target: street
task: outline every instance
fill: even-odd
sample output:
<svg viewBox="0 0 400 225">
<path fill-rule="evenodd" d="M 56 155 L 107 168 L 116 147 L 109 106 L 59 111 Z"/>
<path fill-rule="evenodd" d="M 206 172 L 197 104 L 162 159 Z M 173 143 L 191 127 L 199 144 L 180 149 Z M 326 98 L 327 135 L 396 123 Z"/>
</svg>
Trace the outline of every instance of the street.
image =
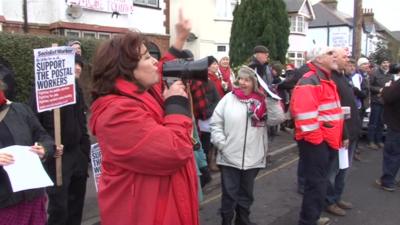
<svg viewBox="0 0 400 225">
<path fill-rule="evenodd" d="M 281 132 L 279 136 L 271 144 L 272 156 L 266 169 L 261 170 L 256 180 L 255 191 L 255 201 L 253 205 L 251 219 L 259 225 L 296 225 L 300 208 L 302 196 L 297 193 L 296 174 L 298 157 L 297 154 L 297 149 L 294 145 L 290 134 Z M 354 162 L 349 174 L 343 199 L 352 202 L 355 206 L 353 210 L 348 210 L 346 217 L 339 217 L 324 213 L 322 214 L 332 219 L 331 225 L 398 225 L 400 220 L 400 213 L 398 213 L 400 206 L 400 195 L 398 190 L 392 193 L 387 192 L 380 189 L 375 185 L 375 180 L 379 177 L 381 172 L 382 150 L 378 151 L 370 150 L 366 148 L 364 142 L 359 146 L 363 150 L 362 155 L 363 161 L 359 162 Z M 202 225 L 211 225 L 220 224 L 220 218 L 218 213 L 218 209 L 220 205 L 220 196 L 219 173 L 213 174 L 213 180 L 204 190 L 205 193 L 204 200 L 201 204 L 200 215 L 200 220 Z M 90 225 L 97 224 L 98 220 L 98 214 L 95 189 L 94 189 L 92 176 L 88 183 L 88 190 L 84 213 L 84 225 Z"/>
</svg>

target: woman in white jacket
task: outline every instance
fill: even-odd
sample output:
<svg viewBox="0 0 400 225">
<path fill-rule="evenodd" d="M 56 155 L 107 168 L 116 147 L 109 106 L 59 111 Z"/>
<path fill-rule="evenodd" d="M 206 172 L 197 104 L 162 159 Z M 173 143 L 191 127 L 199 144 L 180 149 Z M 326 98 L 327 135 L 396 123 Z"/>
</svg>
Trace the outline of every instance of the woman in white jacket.
<svg viewBox="0 0 400 225">
<path fill-rule="evenodd" d="M 242 66 L 239 71 L 237 80 L 239 87 L 224 96 L 217 105 L 210 121 L 211 135 L 211 142 L 218 148 L 217 163 L 220 166 L 221 172 L 222 195 L 221 204 L 222 225 L 231 225 L 236 210 L 236 220 L 235 224 L 243 224 L 247 225 L 252 224 L 249 219 L 250 207 L 254 200 L 253 196 L 254 182 L 260 168 L 264 168 L 266 164 L 267 139 L 266 114 L 265 96 L 259 90 L 256 76 L 254 70 L 246 66 Z"/>
</svg>

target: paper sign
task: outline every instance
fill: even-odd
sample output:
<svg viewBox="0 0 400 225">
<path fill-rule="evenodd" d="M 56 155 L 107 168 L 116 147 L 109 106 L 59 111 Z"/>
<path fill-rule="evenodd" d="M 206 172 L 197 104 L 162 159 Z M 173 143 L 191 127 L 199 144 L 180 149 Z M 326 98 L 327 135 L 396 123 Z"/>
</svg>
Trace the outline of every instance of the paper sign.
<svg viewBox="0 0 400 225">
<path fill-rule="evenodd" d="M 349 160 L 348 149 L 346 148 L 340 148 L 339 151 L 339 169 L 345 169 L 349 167 Z"/>
<path fill-rule="evenodd" d="M 60 47 L 54 47 L 50 48 L 34 49 L 35 65 L 34 64 L 35 78 L 35 83 L 37 106 L 37 111 L 41 112 L 50 110 L 71 104 L 75 104 L 76 100 L 75 91 L 75 52 L 73 48 L 65 46 Z"/>
<path fill-rule="evenodd" d="M 91 162 L 92 166 L 93 174 L 95 185 L 96 191 L 98 191 L 98 186 L 99 180 L 101 173 L 101 167 L 102 157 L 99 145 L 96 143 L 91 145 Z"/>
<path fill-rule="evenodd" d="M 5 153 L 12 154 L 14 161 L 14 163 L 3 167 L 7 173 L 10 181 L 13 192 L 31 189 L 40 188 L 54 185 L 53 183 L 44 169 L 40 159 L 38 155 L 30 150 L 31 147 L 25 146 L 14 145 L 1 149 L 0 148 L 0 152 Z"/>
<path fill-rule="evenodd" d="M 257 72 L 255 70 L 255 72 L 257 76 L 258 82 L 260 83 L 261 87 L 263 87 L 266 92 L 273 98 L 277 100 L 281 100 L 281 98 L 270 90 L 268 86 Z"/>
</svg>

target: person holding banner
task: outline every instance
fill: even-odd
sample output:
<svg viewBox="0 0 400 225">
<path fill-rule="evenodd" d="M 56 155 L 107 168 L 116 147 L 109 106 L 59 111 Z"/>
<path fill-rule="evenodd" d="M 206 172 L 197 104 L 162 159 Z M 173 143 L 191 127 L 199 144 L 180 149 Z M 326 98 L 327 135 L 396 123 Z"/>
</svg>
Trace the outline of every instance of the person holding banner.
<svg viewBox="0 0 400 225">
<path fill-rule="evenodd" d="M 49 187 L 47 191 L 49 198 L 48 215 L 49 213 L 48 225 L 79 225 L 81 224 L 86 188 L 86 182 L 88 175 L 88 167 L 90 159 L 90 142 L 87 127 L 85 105 L 81 89 L 78 84 L 77 79 L 79 78 L 83 65 L 80 55 L 75 54 L 75 87 L 76 103 L 60 108 L 61 120 L 61 142 L 64 146 L 64 153 L 62 159 L 62 186 Z M 54 137 L 54 116 L 53 111 L 46 111 L 36 114 L 39 120 L 48 133 Z M 52 161 L 46 164 L 46 169 L 55 184 L 56 182 L 56 164 Z M 38 113 L 35 94 L 32 94 L 29 103 L 32 109 Z"/>
<path fill-rule="evenodd" d="M 23 104 L 11 102 L 6 99 L 4 92 L 3 76 L 0 79 L 0 148 L 4 148 L 13 145 L 17 145 L 32 146 L 31 150 L 37 154 L 43 162 L 49 162 L 53 161 L 54 149 L 54 142 L 41 125 L 29 107 Z M 3 167 L 15 163 L 12 155 L 5 153 L 0 153 L 0 224 L 7 224 L 30 225 L 42 225 L 46 224 L 46 203 L 45 188 L 40 188 L 32 189 L 23 191 L 13 192 L 7 173 Z M 63 151 L 60 147 L 58 156 Z M 29 174 L 29 168 L 25 171 Z"/>
<path fill-rule="evenodd" d="M 160 70 L 163 65 L 150 55 L 146 45 L 146 41 L 143 34 L 131 31 L 106 41 L 98 48 L 93 61 L 93 90 L 92 94 L 94 101 L 91 108 L 90 129 L 97 138 L 102 154 L 102 173 L 99 180 L 98 196 L 101 224 L 106 225 L 199 225 L 198 190 L 197 177 L 193 152 L 192 133 L 193 126 L 189 105 L 188 95 L 185 90 L 185 86 L 182 81 L 176 81 L 168 88 L 162 86 Z M 179 21 L 176 25 L 176 41 L 163 58 L 162 61 L 170 60 L 174 58 L 184 58 L 182 49 L 191 29 L 190 22 L 182 16 L 181 10 L 179 16 Z"/>
</svg>

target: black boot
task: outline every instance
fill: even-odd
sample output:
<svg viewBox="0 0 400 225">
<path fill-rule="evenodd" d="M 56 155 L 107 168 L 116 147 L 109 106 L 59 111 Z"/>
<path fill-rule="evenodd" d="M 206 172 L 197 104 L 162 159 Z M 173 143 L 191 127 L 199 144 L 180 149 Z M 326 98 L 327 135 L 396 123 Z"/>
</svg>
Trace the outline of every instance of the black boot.
<svg viewBox="0 0 400 225">
<path fill-rule="evenodd" d="M 235 225 L 258 225 L 255 223 L 251 222 L 249 217 L 250 213 L 250 210 L 247 208 L 242 207 L 238 205 L 236 208 L 236 214 Z"/>
<path fill-rule="evenodd" d="M 200 176 L 200 180 L 201 186 L 202 188 L 211 181 L 212 178 L 209 171 L 208 166 L 204 166 L 206 167 L 203 167 L 199 169 L 202 175 Z"/>
<path fill-rule="evenodd" d="M 221 213 L 222 221 L 222 225 L 232 225 L 232 221 L 234 216 L 234 213 L 232 212 L 230 213 Z"/>
</svg>

